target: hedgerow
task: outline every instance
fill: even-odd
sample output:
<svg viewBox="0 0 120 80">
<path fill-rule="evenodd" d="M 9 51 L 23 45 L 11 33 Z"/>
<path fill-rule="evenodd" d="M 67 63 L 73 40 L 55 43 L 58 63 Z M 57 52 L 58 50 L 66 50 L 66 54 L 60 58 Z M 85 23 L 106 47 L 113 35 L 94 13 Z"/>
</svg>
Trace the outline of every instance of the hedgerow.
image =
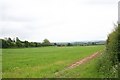
<svg viewBox="0 0 120 80">
<path fill-rule="evenodd" d="M 97 64 L 97 68 L 99 72 L 100 73 L 104 76 L 102 77 L 113 78 L 117 78 L 118 77 L 118 73 L 120 64 L 120 25 L 116 26 L 115 26 L 114 30 L 108 35 L 108 38 L 106 42 L 106 49 L 105 50 L 99 58 Z"/>
</svg>

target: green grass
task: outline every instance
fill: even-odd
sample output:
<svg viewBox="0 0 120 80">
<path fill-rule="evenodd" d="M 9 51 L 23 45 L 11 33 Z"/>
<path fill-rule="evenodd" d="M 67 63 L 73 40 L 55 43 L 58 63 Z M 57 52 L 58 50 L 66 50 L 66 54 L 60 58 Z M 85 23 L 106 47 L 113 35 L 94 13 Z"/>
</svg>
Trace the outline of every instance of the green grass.
<svg viewBox="0 0 120 80">
<path fill-rule="evenodd" d="M 60 78 L 106 78 L 104 75 L 99 72 L 98 73 L 97 66 L 98 57 L 95 58 L 87 62 L 80 65 L 75 68 L 67 70 L 61 73 L 60 73 L 57 75 L 56 76 Z"/>
<path fill-rule="evenodd" d="M 100 50 L 104 49 L 104 46 L 74 46 L 72 47 L 46 47 L 34 48 L 30 48 L 12 49 L 3 49 L 2 54 L 2 59 L 3 63 L 2 66 L 3 74 L 3 78 L 30 78 L 46 78 L 56 77 L 54 73 L 62 70 L 66 67 L 70 65 L 71 63 L 76 62 L 76 61 L 92 54 Z M 74 77 L 74 73 L 73 76 L 71 75 L 69 76 L 73 77 Z M 86 74 L 85 72 L 82 74 Z M 69 77 L 68 75 L 67 77 Z M 92 78 L 92 75 L 91 76 Z"/>
</svg>

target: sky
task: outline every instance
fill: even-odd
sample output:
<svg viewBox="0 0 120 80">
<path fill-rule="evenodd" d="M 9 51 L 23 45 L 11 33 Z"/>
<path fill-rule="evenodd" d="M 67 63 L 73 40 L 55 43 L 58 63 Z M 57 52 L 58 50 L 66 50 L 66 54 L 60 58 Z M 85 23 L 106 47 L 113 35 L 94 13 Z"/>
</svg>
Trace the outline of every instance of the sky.
<svg viewBox="0 0 120 80">
<path fill-rule="evenodd" d="M 52 42 L 64 42 L 83 41 L 104 40 L 106 40 L 109 33 L 113 30 L 114 26 L 113 24 L 118 22 L 118 0 L 0 0 L 0 38 L 10 37 L 13 38 L 18 37 L 22 40 L 26 40 L 36 42 L 40 42 L 44 40 L 46 38 Z"/>
</svg>

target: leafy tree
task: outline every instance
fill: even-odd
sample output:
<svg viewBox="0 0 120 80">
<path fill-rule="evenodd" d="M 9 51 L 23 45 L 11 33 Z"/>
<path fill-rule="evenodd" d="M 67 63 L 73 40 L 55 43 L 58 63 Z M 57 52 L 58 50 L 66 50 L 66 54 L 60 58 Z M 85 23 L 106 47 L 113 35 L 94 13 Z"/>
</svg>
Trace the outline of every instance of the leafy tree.
<svg viewBox="0 0 120 80">
<path fill-rule="evenodd" d="M 25 47 L 29 47 L 29 42 L 28 41 L 24 41 L 24 43 Z"/>
<path fill-rule="evenodd" d="M 7 43 L 8 43 L 10 48 L 15 47 L 15 43 L 10 37 L 7 39 Z"/>
<path fill-rule="evenodd" d="M 13 42 L 11 38 L 9 37 L 7 41 L 9 42 Z"/>
<path fill-rule="evenodd" d="M 54 46 L 57 46 L 57 43 L 54 43 Z"/>
<path fill-rule="evenodd" d="M 22 42 L 18 39 L 20 38 L 16 37 L 16 46 L 19 47 L 23 47 Z"/>
<path fill-rule="evenodd" d="M 35 46 L 34 42 L 30 42 L 30 46 L 29 44 L 30 47 L 35 47 Z"/>
<path fill-rule="evenodd" d="M 36 48 L 37 46 L 38 48 L 38 43 L 36 42 L 34 42 Z"/>
<path fill-rule="evenodd" d="M 72 46 L 72 44 L 70 43 L 68 43 L 67 46 Z"/>
<path fill-rule="evenodd" d="M 38 43 L 38 47 L 41 47 L 42 46 L 41 43 Z"/>
<path fill-rule="evenodd" d="M 17 48 L 18 47 L 22 47 L 22 43 L 18 41 L 16 43 Z"/>
<path fill-rule="evenodd" d="M 17 36 L 16 38 L 16 42 L 21 42 Z"/>
<path fill-rule="evenodd" d="M 92 41 L 92 45 L 95 45 L 97 43 L 93 42 Z"/>
<path fill-rule="evenodd" d="M 45 46 L 50 46 L 50 41 L 48 39 L 44 39 L 42 44 Z"/>
<path fill-rule="evenodd" d="M 0 39 L 1 46 L 0 47 L 5 48 L 10 48 L 17 47 L 15 48 L 26 47 L 37 47 L 46 46 L 50 46 L 51 44 L 48 39 L 44 39 L 43 43 L 42 44 L 37 42 L 33 42 L 23 41 L 21 41 L 17 36 L 15 41 L 15 37 L 13 40 L 10 38 Z"/>
<path fill-rule="evenodd" d="M 1 38 L 2 42 L 2 48 L 8 48 L 9 46 L 9 44 L 6 40 L 2 39 Z"/>
</svg>

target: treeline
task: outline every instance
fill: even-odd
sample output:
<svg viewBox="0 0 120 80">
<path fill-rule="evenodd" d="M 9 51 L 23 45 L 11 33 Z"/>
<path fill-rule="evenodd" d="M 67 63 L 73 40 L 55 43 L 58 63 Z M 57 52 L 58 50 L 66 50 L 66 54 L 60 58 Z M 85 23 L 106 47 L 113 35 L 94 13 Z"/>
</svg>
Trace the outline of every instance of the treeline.
<svg viewBox="0 0 120 80">
<path fill-rule="evenodd" d="M 25 40 L 26 41 L 21 41 L 17 36 L 16 39 L 7 38 L 3 39 L 0 39 L 1 46 L 0 47 L 5 48 L 18 48 L 31 47 L 35 47 L 48 46 L 52 46 L 52 45 L 48 39 L 44 39 L 42 43 L 38 42 L 29 42 Z"/>
<path fill-rule="evenodd" d="M 62 47 L 67 46 L 84 46 L 99 45 L 104 45 L 105 43 L 105 41 L 101 41 L 89 42 L 73 42 L 69 43 L 71 42 L 56 43 L 51 43 L 48 39 L 44 39 L 43 42 L 39 43 L 41 42 L 30 42 L 25 40 L 25 41 L 20 40 L 17 36 L 15 39 L 12 39 L 9 37 L 10 38 L 0 39 L 0 47 L 3 48 L 22 48 L 33 47 L 37 47 L 52 46 Z"/>
<path fill-rule="evenodd" d="M 111 78 L 115 77 L 116 79 L 118 76 L 118 71 L 120 71 L 120 69 L 117 67 L 120 67 L 120 24 L 117 26 L 116 26 L 112 33 L 110 33 L 106 42 L 106 49 L 102 55 L 99 59 L 97 65 L 98 63 L 98 69 L 100 73 L 101 73 L 106 77 Z"/>
</svg>

